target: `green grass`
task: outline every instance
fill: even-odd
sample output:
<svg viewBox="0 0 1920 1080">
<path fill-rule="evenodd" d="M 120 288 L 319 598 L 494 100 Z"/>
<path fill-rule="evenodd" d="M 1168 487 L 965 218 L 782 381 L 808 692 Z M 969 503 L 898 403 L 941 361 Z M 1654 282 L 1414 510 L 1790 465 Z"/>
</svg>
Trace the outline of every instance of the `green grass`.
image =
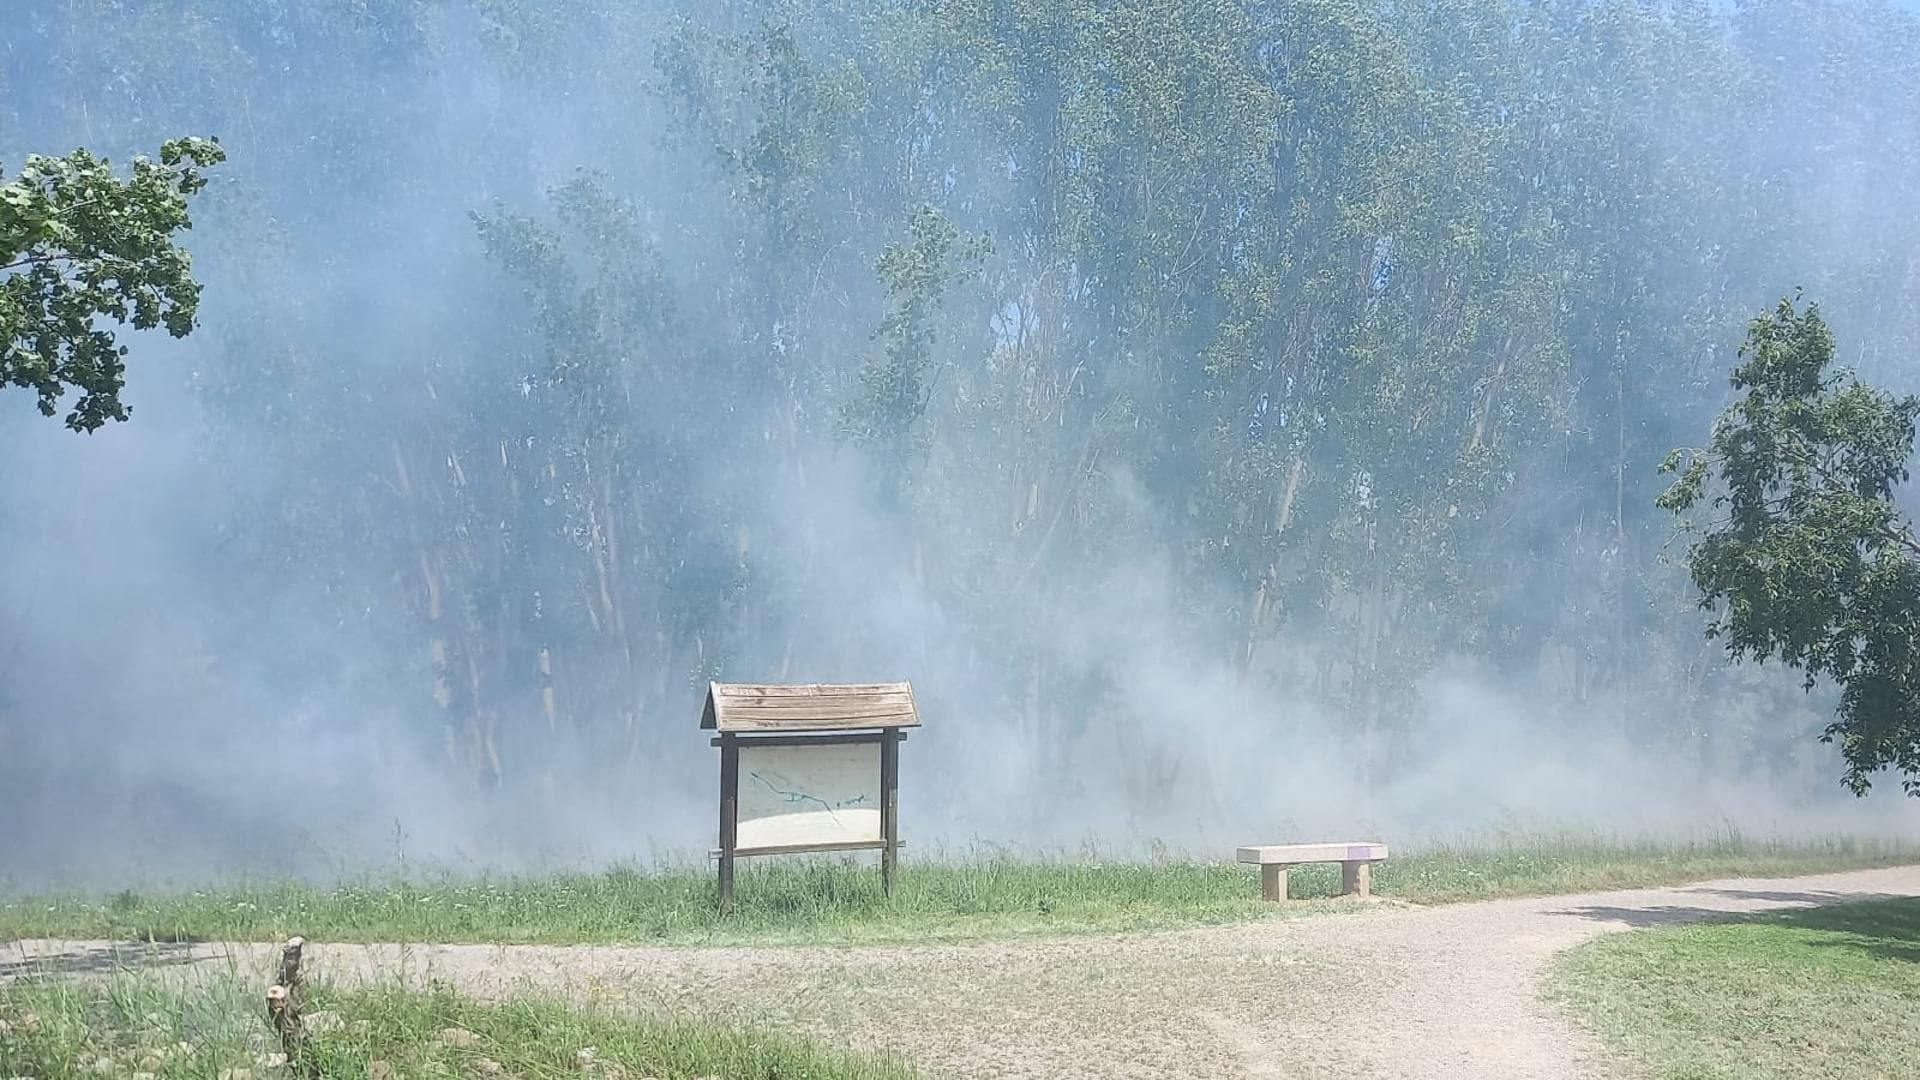
<svg viewBox="0 0 1920 1080">
<path fill-rule="evenodd" d="M 484 1005 L 439 989 L 420 991 L 389 989 L 333 993 L 321 985 L 311 989 L 307 1011 L 330 1013 L 333 1021 L 313 1035 L 308 1048 L 322 1077 L 595 1077 L 618 1080 L 720 1077 L 737 1080 L 906 1080 L 915 1072 L 894 1060 L 837 1053 L 799 1039 L 766 1035 L 694 1021 L 634 1018 L 545 998 L 521 997 Z M 0 988 L 0 1077 L 56 1078 L 150 1073 L 158 1080 L 212 1080 L 244 1069 L 260 1079 L 297 1076 L 270 1056 L 280 1048 L 263 1020 L 260 993 L 229 976 L 192 988 L 148 974 L 121 973 L 104 980 L 27 982 Z"/>
<path fill-rule="evenodd" d="M 295 933 L 331 941 L 534 942 L 540 943 L 649 942 L 681 944 L 874 943 L 1148 930 L 1271 917 L 1277 909 L 1260 901 L 1256 869 L 1235 864 L 1159 858 L 1127 863 L 1089 856 L 1037 859 L 990 854 L 904 863 L 895 898 L 882 895 L 877 870 L 848 861 L 765 860 L 742 864 L 734 913 L 715 911 L 713 879 L 704 869 L 616 870 L 523 877 L 432 875 L 321 886 L 298 883 L 231 883 L 208 888 L 101 896 L 0 896 L 0 938 L 52 937 L 178 940 L 275 940 Z M 1920 846 L 1846 840 L 1765 841 L 1729 834 L 1691 841 L 1620 841 L 1597 837 L 1533 836 L 1399 853 L 1375 869 L 1375 894 L 1422 904 L 1642 886 L 1738 875 L 1787 875 L 1920 862 Z M 1292 884 L 1295 898 L 1328 897 L 1338 890 L 1337 866 L 1296 868 Z"/>
<path fill-rule="evenodd" d="M 1609 1044 L 1653 1075 L 1667 1080 L 1844 1078 L 1911 1077 L 1920 1072 L 1920 899 L 1898 899 L 1797 910 L 1729 921 L 1654 928 L 1604 938 L 1564 954 L 1554 974 L 1552 996 L 1565 1003 Z"/>
</svg>

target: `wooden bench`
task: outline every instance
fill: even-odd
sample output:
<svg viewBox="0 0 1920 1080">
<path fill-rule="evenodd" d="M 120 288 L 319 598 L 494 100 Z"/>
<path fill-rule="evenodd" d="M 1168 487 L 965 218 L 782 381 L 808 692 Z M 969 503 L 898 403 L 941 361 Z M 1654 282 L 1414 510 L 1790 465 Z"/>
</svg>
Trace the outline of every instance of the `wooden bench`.
<svg viewBox="0 0 1920 1080">
<path fill-rule="evenodd" d="M 1337 842 L 1327 843 L 1252 846 L 1237 848 L 1237 861 L 1244 864 L 1255 864 L 1261 867 L 1264 900 L 1282 902 L 1288 899 L 1288 870 L 1293 865 L 1303 863 L 1338 862 L 1342 864 L 1342 895 L 1370 896 L 1370 865 L 1388 857 L 1387 845 L 1377 842 Z"/>
</svg>

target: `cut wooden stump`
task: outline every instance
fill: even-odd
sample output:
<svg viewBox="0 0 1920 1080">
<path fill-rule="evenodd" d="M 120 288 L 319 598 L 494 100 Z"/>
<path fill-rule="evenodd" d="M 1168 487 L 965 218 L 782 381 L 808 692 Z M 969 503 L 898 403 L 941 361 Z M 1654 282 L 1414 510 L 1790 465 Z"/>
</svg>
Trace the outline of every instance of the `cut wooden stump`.
<svg viewBox="0 0 1920 1080">
<path fill-rule="evenodd" d="M 293 935 L 283 946 L 278 980 L 279 984 L 288 988 L 290 992 L 298 990 L 301 980 L 300 966 L 305 942 L 303 937 Z"/>
<path fill-rule="evenodd" d="M 279 1040 L 290 1068 L 312 1080 L 318 1080 L 319 1068 L 305 1053 L 306 1033 L 303 1021 L 304 980 L 301 970 L 304 939 L 294 935 L 283 945 L 277 982 L 266 990 L 266 1005 L 269 1022 Z"/>
</svg>

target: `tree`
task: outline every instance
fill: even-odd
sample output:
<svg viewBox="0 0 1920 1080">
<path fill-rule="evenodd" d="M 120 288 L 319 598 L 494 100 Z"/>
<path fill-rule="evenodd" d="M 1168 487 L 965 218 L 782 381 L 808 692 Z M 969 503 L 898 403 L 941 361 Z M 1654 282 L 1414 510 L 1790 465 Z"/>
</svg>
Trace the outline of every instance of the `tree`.
<svg viewBox="0 0 1920 1080">
<path fill-rule="evenodd" d="M 877 452 L 888 498 L 897 498 L 910 464 L 914 426 L 926 410 L 932 389 L 928 384 L 933 360 L 934 331 L 929 323 L 947 285 L 973 271 L 992 250 L 986 236 L 964 239 L 949 219 L 934 207 L 921 207 L 910 215 L 908 226 L 912 242 L 889 244 L 877 262 L 876 271 L 886 285 L 890 307 L 875 335 L 882 353 L 860 369 L 856 396 L 839 407 L 840 422 L 848 438 Z"/>
<path fill-rule="evenodd" d="M 30 155 L 19 175 L 0 186 L 0 310 L 0 384 L 34 389 L 40 411 L 50 417 L 70 387 L 80 393 L 64 423 L 77 432 L 93 432 L 109 420 L 126 420 L 129 409 L 120 401 L 126 349 L 100 321 L 105 319 L 143 329 L 162 326 L 177 339 L 193 330 L 201 286 L 192 278 L 190 255 L 173 242 L 174 233 L 191 227 L 186 199 L 206 186 L 201 170 L 225 160 L 216 140 L 183 137 L 163 143 L 158 161 L 136 157 L 130 180 L 118 180 L 107 161 L 82 148 L 60 158 Z"/>
<path fill-rule="evenodd" d="M 1707 631 L 1735 660 L 1780 661 L 1803 672 L 1809 689 L 1824 675 L 1841 689 L 1837 715 L 1821 738 L 1840 745 L 1846 764 L 1845 783 L 1858 795 L 1869 791 L 1871 774 L 1888 766 L 1900 771 L 1907 794 L 1920 796 L 1920 541 L 1893 501 L 1894 486 L 1905 481 L 1920 399 L 1891 397 L 1832 367 L 1835 343 L 1815 304 L 1801 310 L 1784 298 L 1773 313 L 1753 321 L 1732 379 L 1741 396 L 1718 419 L 1708 448 L 1673 452 L 1662 468 L 1679 476 L 1658 501 L 1663 508 L 1682 514 L 1705 502 L 1717 514 L 1687 553 L 1687 566 L 1713 617 Z"/>
</svg>

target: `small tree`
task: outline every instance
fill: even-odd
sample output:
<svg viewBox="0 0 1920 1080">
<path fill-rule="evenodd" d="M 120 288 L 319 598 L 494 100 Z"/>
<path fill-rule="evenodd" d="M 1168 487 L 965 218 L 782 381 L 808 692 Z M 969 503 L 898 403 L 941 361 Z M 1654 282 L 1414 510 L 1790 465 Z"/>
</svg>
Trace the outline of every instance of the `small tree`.
<svg viewBox="0 0 1920 1080">
<path fill-rule="evenodd" d="M 1869 791 L 1871 774 L 1889 766 L 1899 771 L 1907 794 L 1920 796 L 1920 542 L 1892 499 L 1895 486 L 1905 481 L 1920 399 L 1896 398 L 1863 385 L 1845 371 L 1833 369 L 1834 341 L 1814 304 L 1797 311 L 1794 299 L 1784 299 L 1773 312 L 1752 322 L 1731 382 L 1742 395 L 1717 419 L 1708 448 L 1673 451 L 1661 469 L 1679 474 L 1658 504 L 1681 515 L 1704 503 L 1714 512 L 1687 553 L 1686 563 L 1712 617 L 1706 634 L 1723 639 L 1734 660 L 1779 660 L 1803 672 L 1808 689 L 1824 675 L 1842 690 L 1838 713 L 1821 738 L 1840 745 L 1846 764 L 1844 783 L 1858 795 Z"/>
<path fill-rule="evenodd" d="M 192 278 L 190 256 L 173 242 L 174 233 L 191 227 L 186 199 L 206 185 L 200 170 L 225 160 L 216 141 L 184 137 L 163 143 L 158 161 L 137 157 L 129 180 L 118 180 L 106 161 L 81 148 L 61 158 L 29 156 L 19 176 L 0 184 L 0 384 L 35 389 L 41 413 L 52 417 L 69 387 L 80 392 L 64 423 L 75 431 L 92 432 L 109 420 L 126 420 L 129 409 L 120 401 L 126 349 L 102 323 L 104 319 L 146 330 L 161 325 L 174 337 L 183 337 L 193 329 L 201 286 Z"/>
</svg>

